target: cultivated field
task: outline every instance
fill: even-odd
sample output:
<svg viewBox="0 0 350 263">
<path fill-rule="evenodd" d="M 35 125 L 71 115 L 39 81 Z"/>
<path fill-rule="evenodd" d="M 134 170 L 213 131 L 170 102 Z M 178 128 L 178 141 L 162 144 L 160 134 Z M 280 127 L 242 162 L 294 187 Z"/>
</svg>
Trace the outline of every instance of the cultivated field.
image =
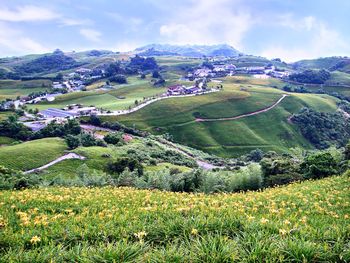
<svg viewBox="0 0 350 263">
<path fill-rule="evenodd" d="M 350 262 L 349 235 L 350 206 L 349 201 L 350 182 L 349 177 L 341 176 L 295 184 L 259 192 L 211 195 L 176 193 L 107 187 L 101 188 L 45 188 L 29 190 L 0 192 L 0 262 L 205 262 Z"/>
<path fill-rule="evenodd" d="M 12 146 L 0 147 L 0 164 L 8 168 L 25 171 L 39 167 L 46 164 L 63 155 L 67 147 L 63 139 L 55 138 L 47 138 L 43 139 L 37 140 L 27 142 Z"/>
<path fill-rule="evenodd" d="M 337 99 L 327 95 L 305 94 L 291 94 L 274 108 L 267 112 L 237 120 L 212 122 L 208 123 L 196 122 L 196 118 L 227 118 L 261 110 L 274 104 L 284 93 L 280 89 L 272 88 L 271 80 L 256 79 L 243 77 L 225 78 L 224 90 L 213 94 L 184 98 L 169 99 L 158 102 L 129 115 L 113 117 L 103 117 L 104 120 L 117 120 L 129 125 L 155 133 L 170 133 L 176 141 L 204 151 L 225 157 L 239 156 L 257 148 L 265 150 L 286 151 L 292 147 L 301 146 L 305 148 L 313 148 L 288 120 L 291 115 L 298 112 L 304 107 L 310 107 L 321 112 L 332 112 L 336 110 Z M 274 84 L 281 85 L 279 82 Z"/>
</svg>

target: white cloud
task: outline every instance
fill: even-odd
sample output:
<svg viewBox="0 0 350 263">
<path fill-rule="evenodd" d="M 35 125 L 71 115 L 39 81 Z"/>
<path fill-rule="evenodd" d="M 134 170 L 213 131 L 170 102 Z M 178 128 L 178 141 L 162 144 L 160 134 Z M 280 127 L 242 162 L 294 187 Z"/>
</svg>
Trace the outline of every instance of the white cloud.
<svg viewBox="0 0 350 263">
<path fill-rule="evenodd" d="M 277 44 L 269 47 L 263 51 L 261 55 L 270 58 L 274 58 L 279 57 L 289 62 L 293 62 L 298 60 L 316 58 L 324 56 L 341 56 L 350 53 L 350 48 L 343 37 L 335 30 L 331 28 L 325 23 L 311 16 L 298 19 L 289 14 L 280 18 L 280 26 L 286 27 L 296 31 L 307 31 L 308 37 L 300 44 L 292 48 L 287 48 Z"/>
<path fill-rule="evenodd" d="M 44 46 L 38 42 L 24 35 L 22 31 L 16 30 L 10 27 L 4 23 L 0 23 L 0 56 L 6 56 L 9 54 L 17 55 L 21 55 L 29 53 L 40 53 L 47 52 L 50 50 L 45 46 Z"/>
<path fill-rule="evenodd" d="M 168 42 L 179 44 L 203 44 L 228 43 L 238 48 L 242 48 L 242 41 L 246 33 L 254 23 L 252 16 L 240 6 L 240 0 L 219 0 L 215 1 L 207 0 L 192 0 L 189 5 L 184 8 L 182 6 L 181 10 L 174 10 L 174 14 L 167 22 L 160 26 L 160 35 Z"/>
<path fill-rule="evenodd" d="M 93 29 L 84 28 L 79 30 L 80 34 L 88 40 L 94 42 L 100 42 L 101 40 L 101 36 L 102 36 L 101 32 L 97 31 Z"/>
<path fill-rule="evenodd" d="M 54 20 L 60 17 L 61 16 L 57 13 L 49 9 L 36 6 L 28 5 L 24 6 L 20 6 L 14 9 L 9 9 L 3 6 L 0 10 L 0 21 L 17 22 L 37 21 L 41 21 Z"/>
<path fill-rule="evenodd" d="M 92 25 L 93 23 L 93 21 L 89 19 L 79 19 L 64 17 L 63 16 L 60 20 L 60 24 L 63 26 L 83 26 Z"/>
</svg>

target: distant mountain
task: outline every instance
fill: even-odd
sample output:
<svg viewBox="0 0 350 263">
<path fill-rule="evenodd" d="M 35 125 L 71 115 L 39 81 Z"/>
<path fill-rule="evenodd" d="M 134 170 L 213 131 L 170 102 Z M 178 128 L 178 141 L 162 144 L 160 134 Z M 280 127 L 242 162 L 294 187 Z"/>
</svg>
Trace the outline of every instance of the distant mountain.
<svg viewBox="0 0 350 263">
<path fill-rule="evenodd" d="M 215 56 L 237 57 L 242 53 L 230 46 L 226 44 L 214 45 L 181 45 L 159 44 L 151 44 L 136 49 L 135 52 L 141 55 L 148 56 L 155 56 L 176 55 L 190 57 Z"/>
<path fill-rule="evenodd" d="M 75 61 L 72 57 L 66 56 L 61 50 L 57 50 L 50 54 L 46 54 L 26 63 L 15 67 L 15 71 L 23 75 L 41 73 L 55 72 L 55 71 L 71 69 L 80 65 L 79 63 Z"/>
</svg>

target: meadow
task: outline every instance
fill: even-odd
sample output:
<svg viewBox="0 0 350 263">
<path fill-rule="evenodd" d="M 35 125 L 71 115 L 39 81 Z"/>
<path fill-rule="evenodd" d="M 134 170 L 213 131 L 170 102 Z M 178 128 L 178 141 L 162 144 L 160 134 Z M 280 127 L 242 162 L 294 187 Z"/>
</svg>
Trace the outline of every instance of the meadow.
<svg viewBox="0 0 350 263">
<path fill-rule="evenodd" d="M 270 189 L 260 192 L 251 192 L 232 194 L 217 194 L 213 195 L 176 193 L 110 187 L 96 188 L 45 188 L 16 191 L 0 191 L 0 262 L 200 262 L 350 262 L 349 235 L 350 205 L 349 201 L 350 179 L 346 176 L 339 176 L 315 181 L 308 181 Z"/>
<path fill-rule="evenodd" d="M 154 87 L 149 80 L 142 80 L 137 77 L 132 77 L 128 78 L 128 84 L 116 85 L 112 83 L 114 88 L 110 90 L 99 90 L 98 87 L 104 83 L 99 82 L 88 87 L 88 91 L 69 93 L 56 97 L 55 101 L 51 102 L 44 102 L 33 105 L 29 105 L 29 108 L 37 108 L 41 110 L 54 107 L 55 108 L 61 108 L 71 104 L 81 104 L 85 106 L 95 105 L 94 106 L 108 110 L 124 110 L 129 108 L 129 106 L 134 106 L 135 100 L 142 101 L 146 97 L 152 97 L 156 95 L 164 93 L 166 89 Z"/>
<path fill-rule="evenodd" d="M 67 149 L 66 143 L 63 139 L 55 138 L 46 138 L 44 139 L 30 141 L 15 145 L 12 145 L 4 147 L 0 147 L 0 164 L 8 168 L 25 171 L 39 167 L 50 162 L 63 155 L 65 150 Z"/>
<path fill-rule="evenodd" d="M 304 107 L 309 107 L 322 112 L 335 112 L 337 99 L 327 95 L 290 93 L 280 104 L 270 111 L 257 115 L 237 120 L 209 122 L 196 122 L 195 118 L 219 118 L 239 116 L 239 115 L 260 110 L 274 104 L 285 92 L 277 88 L 271 88 L 271 86 L 280 87 L 284 84 L 277 80 L 248 78 L 241 76 L 224 78 L 224 87 L 223 91 L 207 95 L 163 100 L 149 106 L 141 110 L 128 115 L 103 117 L 102 120 L 116 121 L 158 134 L 165 133 L 171 134 L 175 141 L 204 151 L 224 157 L 235 157 L 260 147 L 264 151 L 273 150 L 279 152 L 286 152 L 289 148 L 299 146 L 312 150 L 312 145 L 304 139 L 296 127 L 288 119 L 292 114 L 297 113 Z"/>
<path fill-rule="evenodd" d="M 0 101 L 7 99 L 15 99 L 19 96 L 25 96 L 31 93 L 36 92 L 44 91 L 50 87 L 51 85 L 51 81 L 45 80 L 32 80 L 28 81 L 10 80 L 0 80 Z"/>
</svg>

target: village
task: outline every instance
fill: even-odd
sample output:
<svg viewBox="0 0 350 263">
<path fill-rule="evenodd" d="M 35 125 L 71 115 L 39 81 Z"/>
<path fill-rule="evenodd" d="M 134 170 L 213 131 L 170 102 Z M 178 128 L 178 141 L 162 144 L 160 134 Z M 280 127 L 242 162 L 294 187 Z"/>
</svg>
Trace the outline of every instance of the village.
<svg viewBox="0 0 350 263">
<path fill-rule="evenodd" d="M 27 126 L 33 130 L 40 130 L 52 121 L 60 122 L 64 122 L 68 119 L 91 115 L 119 115 L 128 114 L 144 107 L 154 102 L 162 99 L 174 97 L 195 96 L 219 91 L 222 89 L 221 78 L 237 75 L 251 75 L 257 78 L 271 78 L 269 77 L 284 79 L 288 77 L 290 73 L 286 71 L 279 70 L 271 64 L 264 67 L 253 66 L 251 67 L 237 67 L 231 63 L 226 63 L 222 61 L 215 61 L 212 63 L 204 63 L 200 66 L 195 68 L 180 79 L 181 84 L 176 84 L 170 85 L 166 88 L 166 92 L 150 98 L 146 98 L 125 110 L 111 111 L 98 108 L 93 105 L 85 105 L 77 104 L 67 105 L 62 108 L 50 108 L 35 112 L 31 111 L 27 112 L 20 120 Z M 15 100 L 9 100 L 2 103 L 1 107 L 4 109 L 17 109 L 28 104 L 37 104 L 41 102 L 51 102 L 55 101 L 56 97 L 69 93 L 87 91 L 86 86 L 100 79 L 103 79 L 105 73 L 103 69 L 98 68 L 94 69 L 90 69 L 81 67 L 70 73 L 60 76 L 60 79 L 52 82 L 51 92 L 44 92 L 22 97 Z M 114 89 L 107 81 L 106 84 L 100 87 L 101 90 Z M 217 84 L 215 88 L 208 88 L 208 82 L 213 82 Z M 186 81 L 191 84 L 185 86 Z"/>
</svg>

